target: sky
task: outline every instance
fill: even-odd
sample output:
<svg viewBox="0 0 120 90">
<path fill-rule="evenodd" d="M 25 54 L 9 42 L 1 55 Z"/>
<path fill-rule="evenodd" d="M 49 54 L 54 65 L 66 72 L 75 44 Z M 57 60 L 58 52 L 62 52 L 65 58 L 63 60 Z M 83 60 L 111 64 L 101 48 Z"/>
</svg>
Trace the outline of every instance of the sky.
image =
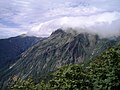
<svg viewBox="0 0 120 90">
<path fill-rule="evenodd" d="M 49 36 L 52 32 L 59 28 L 65 29 L 70 28 L 76 29 L 79 32 L 83 32 L 83 28 L 85 32 L 93 32 L 101 35 L 105 37 L 105 36 L 120 35 L 120 0 L 0 0 L 0 39 L 5 38 L 11 37 L 23 34 L 32 35 L 41 37 L 45 37 Z"/>
</svg>

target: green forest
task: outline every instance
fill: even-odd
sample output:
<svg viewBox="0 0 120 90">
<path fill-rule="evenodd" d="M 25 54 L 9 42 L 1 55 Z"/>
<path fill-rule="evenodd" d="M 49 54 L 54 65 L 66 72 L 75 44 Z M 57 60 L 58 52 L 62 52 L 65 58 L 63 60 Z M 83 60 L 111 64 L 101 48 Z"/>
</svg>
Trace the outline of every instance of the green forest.
<svg viewBox="0 0 120 90">
<path fill-rule="evenodd" d="M 42 79 L 39 83 L 35 83 L 31 76 L 30 78 L 29 78 L 25 80 L 20 79 L 20 78 L 16 80 L 12 80 L 8 85 L 9 89 L 12 90 L 119 90 L 120 86 L 120 45 L 115 47 L 110 48 L 104 52 L 99 56 L 97 56 L 94 60 L 90 60 L 88 63 L 84 62 L 80 64 L 75 64 L 63 66 L 62 67 L 57 69 L 56 71 L 52 73 L 53 77 L 52 75 L 53 78 L 47 82 L 43 80 Z"/>
</svg>

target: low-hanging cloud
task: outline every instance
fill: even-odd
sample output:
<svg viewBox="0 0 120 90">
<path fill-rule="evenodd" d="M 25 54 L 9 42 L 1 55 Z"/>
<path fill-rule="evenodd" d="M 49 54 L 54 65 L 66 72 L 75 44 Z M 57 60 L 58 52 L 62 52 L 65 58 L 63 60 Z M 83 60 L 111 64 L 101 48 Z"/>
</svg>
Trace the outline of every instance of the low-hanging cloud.
<svg viewBox="0 0 120 90">
<path fill-rule="evenodd" d="M 119 36 L 120 34 L 120 13 L 118 12 L 102 12 L 104 13 L 95 14 L 91 15 L 83 16 L 67 17 L 69 16 L 62 17 L 52 20 L 42 23 L 39 24 L 39 23 L 34 24 L 31 28 L 31 31 L 27 33 L 30 35 L 42 36 L 44 37 L 48 36 L 54 31 L 59 28 L 62 28 L 64 30 L 68 30 L 68 28 L 72 28 L 73 30 L 77 30 L 78 33 L 86 32 L 100 35 L 102 37 L 106 37 Z"/>
<path fill-rule="evenodd" d="M 79 32 L 80 32 L 84 31 L 98 33 L 98 31 L 101 36 L 106 36 L 106 34 L 108 34 L 107 36 L 116 35 L 119 30 L 119 20 L 120 4 L 119 6 L 120 0 L 49 0 L 51 1 L 47 0 L 0 0 L 0 38 L 6 37 L 10 36 L 9 37 L 17 35 L 22 33 L 27 32 L 28 35 L 32 35 L 41 37 L 46 37 L 50 35 L 53 31 L 59 28 L 63 28 L 64 30 L 68 28 L 78 29 L 76 30 Z M 111 34 L 105 33 L 102 32 L 111 32 Z M 15 32 L 18 34 L 13 34 Z"/>
</svg>

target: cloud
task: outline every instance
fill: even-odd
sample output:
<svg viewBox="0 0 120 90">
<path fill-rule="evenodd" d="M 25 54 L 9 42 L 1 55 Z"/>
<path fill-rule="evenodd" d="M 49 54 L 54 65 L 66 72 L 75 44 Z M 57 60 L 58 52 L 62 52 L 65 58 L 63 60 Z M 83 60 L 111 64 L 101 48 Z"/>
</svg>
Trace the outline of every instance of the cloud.
<svg viewBox="0 0 120 90">
<path fill-rule="evenodd" d="M 15 28 L 0 28 L 0 37 L 1 39 L 6 38 L 17 36 L 22 34 L 26 34 L 26 31 L 22 31 L 21 29 Z"/>
<path fill-rule="evenodd" d="M 63 28 L 64 30 L 68 30 L 66 29 L 71 28 L 78 31 L 79 33 L 84 32 L 94 33 L 98 34 L 103 37 L 109 37 L 113 36 L 117 34 L 120 34 L 120 25 L 119 27 L 120 21 L 120 13 L 118 12 L 103 12 L 105 13 L 94 14 L 96 15 L 83 16 L 67 17 L 69 16 L 62 17 L 52 20 L 42 23 L 37 23 L 30 27 L 32 28 L 30 32 L 29 30 L 28 34 L 32 35 L 41 36 L 48 36 L 55 30 L 59 28 Z"/>
<path fill-rule="evenodd" d="M 87 15 L 94 14 L 98 12 L 102 12 L 100 11 L 104 12 L 102 10 L 95 7 L 88 7 L 90 8 L 86 7 L 60 7 L 62 8 L 57 8 L 47 11 L 49 12 L 44 13 L 44 17 L 55 17 L 60 16 L 58 17 L 63 16 L 74 16 Z M 72 13 L 73 12 L 75 13 Z"/>
<path fill-rule="evenodd" d="M 85 27 L 86 25 L 90 25 L 96 23 L 103 22 L 107 22 L 109 26 L 111 22 L 116 20 L 117 16 L 118 18 L 117 11 L 119 14 L 120 10 L 120 4 L 119 6 L 120 0 L 49 0 L 51 1 L 47 0 L 0 0 L 0 20 L 6 21 L 11 23 L 4 23 L 4 25 L 6 28 L 3 28 L 3 23 L 2 21 L 0 27 L 1 29 L 2 27 L 1 32 L 2 33 L 2 31 L 6 33 L 3 33 L 5 37 L 6 35 L 7 37 L 7 32 L 11 34 L 11 35 L 8 36 L 12 36 L 13 35 L 11 29 L 9 30 L 5 30 L 11 28 L 12 28 L 19 32 L 21 32 L 19 34 L 24 31 L 24 32 L 28 32 L 29 35 L 46 36 L 50 35 L 51 32 L 55 29 L 59 27 L 66 27 L 70 26 L 75 27 L 82 26 L 80 27 Z M 115 14 L 117 15 L 116 17 L 113 15 Z M 111 13 L 115 13 L 113 14 L 109 14 Z M 99 17 L 99 21 L 98 19 L 97 17 Z M 112 19 L 115 19 L 115 20 L 110 20 Z M 95 24 L 98 26 L 100 25 Z M 83 25 L 82 23 L 83 21 Z"/>
<path fill-rule="evenodd" d="M 113 10 L 113 11 L 118 9 L 119 0 L 86 0 L 50 0 L 52 1 L 46 0 L 1 0 L 0 3 L 0 13 L 1 11 L 0 16 L 1 18 L 6 19 L 12 22 L 22 25 L 28 25 L 35 22 L 41 22 L 49 20 L 55 17 L 60 17 L 62 15 L 66 15 L 66 16 L 70 15 L 70 16 L 74 15 L 88 14 L 89 12 L 92 13 L 97 13 L 100 9 L 105 10 L 110 9 L 108 10 Z M 113 5 L 110 4 L 112 3 Z M 105 7 L 106 6 L 108 7 Z"/>
</svg>

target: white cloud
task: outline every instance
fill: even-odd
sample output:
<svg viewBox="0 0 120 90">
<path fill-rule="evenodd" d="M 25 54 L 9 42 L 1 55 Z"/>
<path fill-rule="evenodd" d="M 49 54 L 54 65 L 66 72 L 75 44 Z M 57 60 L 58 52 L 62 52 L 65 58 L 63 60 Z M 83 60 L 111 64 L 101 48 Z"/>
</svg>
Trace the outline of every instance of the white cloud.
<svg viewBox="0 0 120 90">
<path fill-rule="evenodd" d="M 118 22 L 120 19 L 120 13 L 116 12 L 106 12 L 102 13 L 94 15 L 86 16 L 70 17 L 61 17 L 57 19 L 52 20 L 42 23 L 37 23 L 30 28 L 32 28 L 30 32 L 27 33 L 30 34 L 38 36 L 48 36 L 55 30 L 59 28 L 61 28 L 65 29 L 70 28 L 77 29 L 79 33 L 80 32 L 88 32 L 96 33 L 100 35 L 104 36 L 105 32 L 107 32 L 108 35 L 105 36 L 111 36 L 115 34 L 116 33 L 120 32 L 120 28 L 119 26 L 120 22 Z M 81 29 L 81 28 L 85 30 L 87 31 L 80 31 Z"/>
<path fill-rule="evenodd" d="M 94 14 L 98 12 L 99 12 L 103 11 L 102 12 L 104 11 L 95 7 L 60 7 L 62 8 L 58 8 L 52 9 L 45 13 L 44 14 L 45 17 L 50 17 L 63 16 L 76 16 L 85 15 Z"/>
<path fill-rule="evenodd" d="M 15 24 L 19 26 L 16 30 L 19 32 L 20 29 L 23 29 L 21 30 L 27 32 L 31 35 L 43 36 L 47 36 L 50 35 L 51 32 L 59 27 L 69 27 L 67 26 L 76 27 L 84 27 L 94 25 L 94 23 L 104 22 L 109 24 L 109 25 L 114 22 L 111 21 L 115 21 L 118 16 L 117 12 L 120 12 L 120 4 L 119 6 L 120 0 L 49 0 L 51 1 L 47 0 L 0 0 L 0 20 L 3 19 L 4 21 L 8 21 Z M 12 25 L 5 28 L 5 30 L 1 24 L 0 27 L 2 28 L 3 32 L 6 31 L 5 32 L 7 31 L 6 28 L 13 28 L 13 26 Z M 10 33 L 8 29 L 8 34 L 9 33 L 11 34 L 10 36 L 14 35 L 12 33 L 12 32 Z M 109 13 L 104 13 L 104 12 L 108 12 Z M 5 33 L 2 34 L 4 34 L 5 37 Z"/>
</svg>

